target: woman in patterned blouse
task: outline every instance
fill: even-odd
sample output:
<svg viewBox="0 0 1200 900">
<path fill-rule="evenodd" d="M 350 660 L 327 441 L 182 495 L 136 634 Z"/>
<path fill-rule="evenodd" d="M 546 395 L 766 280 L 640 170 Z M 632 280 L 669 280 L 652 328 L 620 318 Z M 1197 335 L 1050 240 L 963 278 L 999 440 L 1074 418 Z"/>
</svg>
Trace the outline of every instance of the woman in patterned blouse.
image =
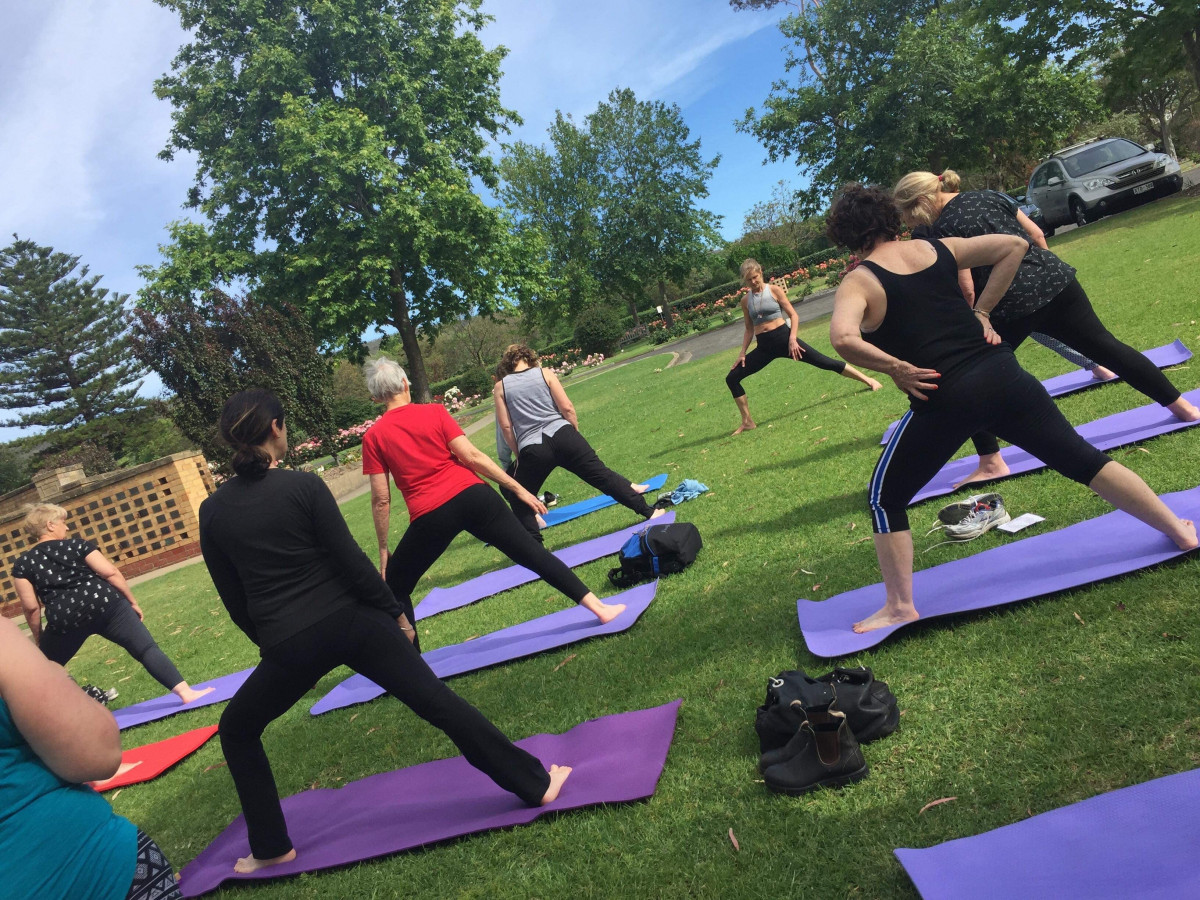
<svg viewBox="0 0 1200 900">
<path fill-rule="evenodd" d="M 1166 408 L 1181 421 L 1200 420 L 1200 412 L 1147 357 L 1115 337 L 1100 321 L 1076 276 L 1076 270 L 1048 250 L 1031 243 L 1012 283 L 1001 299 L 990 308 L 974 307 L 978 319 L 989 322 L 1014 351 L 1034 331 L 1049 335 L 1111 370 L 1140 392 Z M 949 169 L 938 175 L 928 172 L 912 172 L 901 178 L 894 190 L 894 199 L 909 226 L 928 225 L 934 238 L 967 238 L 989 234 L 1010 234 L 1030 240 L 1015 200 L 994 190 L 959 192 L 960 177 Z M 1003 477 L 1009 473 L 994 435 L 983 433 L 972 438 L 979 456 L 979 467 L 960 484 Z M 991 273 L 990 266 L 971 269 L 976 296 L 980 295 Z"/>
<path fill-rule="evenodd" d="M 37 504 L 30 509 L 23 522 L 23 531 L 37 542 L 18 558 L 12 569 L 14 584 L 33 637 L 47 659 L 65 666 L 91 634 L 98 634 L 125 648 L 152 676 L 187 704 L 213 689 L 193 690 L 155 642 L 142 622 L 143 614 L 122 574 L 91 542 L 67 536 L 67 510 L 52 504 Z M 47 622 L 42 626 L 42 608 Z"/>
</svg>

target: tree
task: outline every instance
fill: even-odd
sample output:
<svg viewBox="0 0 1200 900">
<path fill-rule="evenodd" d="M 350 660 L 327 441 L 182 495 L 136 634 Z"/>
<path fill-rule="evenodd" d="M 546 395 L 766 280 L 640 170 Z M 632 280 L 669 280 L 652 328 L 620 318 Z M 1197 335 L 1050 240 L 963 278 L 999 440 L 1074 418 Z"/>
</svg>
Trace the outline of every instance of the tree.
<svg viewBox="0 0 1200 900">
<path fill-rule="evenodd" d="M 174 104 L 173 127 L 164 159 L 180 151 L 195 154 L 198 169 L 187 203 L 205 215 L 212 245 L 262 302 L 301 304 L 320 342 L 355 346 L 368 326 L 389 325 L 399 333 L 417 400 L 428 400 L 428 386 L 418 333 L 434 334 L 442 321 L 522 300 L 539 286 L 536 254 L 529 252 L 502 211 L 486 205 L 471 187 L 474 180 L 491 189 L 496 183 L 496 165 L 484 150 L 517 116 L 500 105 L 498 85 L 503 48 L 486 50 L 477 34 L 489 19 L 479 12 L 480 0 L 359 0 L 299 5 L 281 0 L 155 0 L 178 14 L 191 39 L 174 59 L 173 72 L 156 81 L 156 93 Z M 213 268 L 203 262 L 173 268 L 203 275 Z M 183 285 L 192 292 L 214 286 L 201 280 Z"/>
<path fill-rule="evenodd" d="M 544 240 L 561 307 L 572 317 L 604 295 L 621 296 L 637 321 L 637 306 L 646 286 L 657 283 L 660 303 L 666 306 L 666 281 L 685 277 L 716 237 L 717 217 L 698 206 L 720 157 L 703 160 L 699 139 L 693 140 L 677 106 L 654 101 L 639 101 L 630 89 L 617 89 L 579 126 L 559 112 L 550 130 L 550 150 L 519 143 L 510 147 L 502 168 L 505 183 L 500 195 L 526 226 L 537 231 Z"/>
<path fill-rule="evenodd" d="M 762 140 L 772 161 L 793 156 L 811 177 L 810 187 L 798 193 L 801 209 L 810 214 L 820 210 L 832 192 L 847 180 L 888 184 L 913 167 L 938 171 L 947 166 L 981 173 L 997 187 L 1026 174 L 1028 161 L 1048 152 L 1096 109 L 1096 87 L 1089 71 L 1068 72 L 1049 63 L 1024 71 L 998 53 L 986 31 L 915 0 L 829 0 L 807 14 L 790 16 L 781 22 L 781 30 L 819 63 L 823 76 L 814 76 L 791 50 L 787 67 L 796 74 L 796 84 L 776 83 L 760 114 L 751 109 L 738 126 Z"/>
<path fill-rule="evenodd" d="M 0 256 L 0 408 L 27 411 L 1 423 L 5 426 L 67 428 L 142 406 L 137 394 L 143 370 L 131 359 L 126 338 L 125 295 L 113 294 L 98 286 L 101 276 L 89 276 L 88 266 L 79 266 L 80 258 L 15 237 Z"/>
<path fill-rule="evenodd" d="M 1160 72 L 1172 71 L 1173 65 L 1164 61 L 1180 57 L 1196 88 L 1200 91 L 1200 5 L 1193 0 L 996 0 L 964 0 L 979 18 L 1007 36 L 1009 49 L 1023 61 L 1039 60 L 1052 53 L 1067 59 L 1106 60 L 1123 46 L 1137 45 L 1147 61 L 1157 60 Z"/>
<path fill-rule="evenodd" d="M 325 437 L 334 432 L 328 366 L 318 353 L 312 333 L 299 311 L 259 304 L 249 298 L 238 299 L 214 290 L 199 303 L 175 298 L 158 298 L 157 313 L 140 305 L 135 311 L 131 345 L 139 358 L 160 375 L 165 386 L 174 393 L 169 406 L 169 415 L 186 437 L 195 442 L 212 461 L 226 459 L 229 453 L 216 427 L 225 401 L 234 393 L 252 387 L 266 388 L 280 397 L 291 423 L 313 436 Z"/>
<path fill-rule="evenodd" d="M 1182 51 L 1176 52 L 1173 58 L 1156 58 L 1135 43 L 1109 60 L 1103 70 L 1105 76 L 1104 97 L 1115 111 L 1129 111 L 1137 114 L 1145 134 L 1156 135 L 1164 152 L 1177 159 L 1172 132 L 1173 126 L 1187 118 L 1191 109 L 1200 99 L 1200 92 L 1184 68 Z"/>
</svg>

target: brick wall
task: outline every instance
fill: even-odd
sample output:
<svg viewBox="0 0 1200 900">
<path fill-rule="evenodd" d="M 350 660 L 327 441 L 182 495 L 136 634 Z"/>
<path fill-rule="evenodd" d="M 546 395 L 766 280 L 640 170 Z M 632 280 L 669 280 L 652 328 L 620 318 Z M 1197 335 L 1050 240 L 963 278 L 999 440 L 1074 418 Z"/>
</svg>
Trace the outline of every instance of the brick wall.
<svg viewBox="0 0 1200 900">
<path fill-rule="evenodd" d="M 97 542 L 98 548 L 128 578 L 199 555 L 198 506 L 215 489 L 205 458 L 199 453 L 180 453 L 129 469 L 120 470 L 80 481 L 59 478 L 0 496 L 0 613 L 12 617 L 21 614 L 11 577 L 12 564 L 31 544 L 20 527 L 24 514 L 18 507 L 44 499 L 67 509 L 70 535 Z M 55 484 L 66 480 L 69 485 L 57 495 Z"/>
</svg>

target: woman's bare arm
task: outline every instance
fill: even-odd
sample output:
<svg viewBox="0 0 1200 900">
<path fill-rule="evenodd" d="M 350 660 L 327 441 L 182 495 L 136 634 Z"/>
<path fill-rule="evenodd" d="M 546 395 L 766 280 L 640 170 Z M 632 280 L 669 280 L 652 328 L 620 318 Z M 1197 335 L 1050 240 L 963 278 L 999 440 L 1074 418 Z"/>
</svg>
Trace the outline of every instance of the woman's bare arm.
<svg viewBox="0 0 1200 900">
<path fill-rule="evenodd" d="M 544 504 L 531 494 L 514 479 L 508 475 L 488 456 L 474 446 L 466 436 L 461 434 L 449 442 L 449 449 L 461 462 L 477 474 L 494 482 L 516 494 L 519 499 L 539 514 L 544 514 L 547 510 Z"/>
<path fill-rule="evenodd" d="M 512 453 L 515 459 L 519 453 L 516 439 L 511 420 L 507 407 L 502 381 L 498 381 L 494 386 L 493 391 L 495 414 L 505 441 Z"/>
<path fill-rule="evenodd" d="M 390 519 L 390 487 L 387 473 L 377 473 L 369 475 L 371 494 L 372 518 L 377 538 L 380 566 L 380 574 L 385 577 L 390 551 L 389 537 Z"/>
<path fill-rule="evenodd" d="M 1019 208 L 1016 213 L 1016 218 L 1018 222 L 1028 235 L 1031 241 L 1037 246 L 1044 250 L 1048 250 L 1048 246 L 1043 231 L 1022 211 Z"/>
<path fill-rule="evenodd" d="M 574 427 L 578 430 L 578 420 L 576 411 L 559 380 L 553 372 L 542 369 L 543 376 L 551 393 L 552 398 L 561 415 Z"/>
<path fill-rule="evenodd" d="M 16 592 L 21 603 L 23 613 L 35 642 L 40 641 L 41 629 L 41 607 L 34 586 L 29 580 L 22 578 L 14 578 L 13 581 Z"/>
<path fill-rule="evenodd" d="M 942 241 L 954 255 L 960 269 L 987 266 L 992 267 L 987 284 L 976 300 L 975 311 L 985 317 L 995 308 L 1009 288 L 1029 247 L 1026 239 L 1013 235 L 991 234 L 968 238 L 946 238 Z"/>
<path fill-rule="evenodd" d="M 0 692 L 20 733 L 45 765 L 62 779 L 77 783 L 108 778 L 116 772 L 121 760 L 120 734 L 112 714 L 73 683 L 63 668 L 47 660 L 17 626 L 6 618 L 0 617 Z"/>
</svg>

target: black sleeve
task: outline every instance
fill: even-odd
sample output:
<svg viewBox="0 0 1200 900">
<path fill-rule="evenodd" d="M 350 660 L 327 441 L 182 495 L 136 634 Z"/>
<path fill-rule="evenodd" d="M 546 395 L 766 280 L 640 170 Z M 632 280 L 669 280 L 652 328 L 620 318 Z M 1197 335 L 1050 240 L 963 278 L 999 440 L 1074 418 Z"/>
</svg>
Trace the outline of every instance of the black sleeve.
<svg viewBox="0 0 1200 900">
<path fill-rule="evenodd" d="M 372 563 L 353 537 L 329 489 L 319 477 L 312 474 L 308 492 L 317 542 L 328 552 L 331 563 L 339 573 L 360 603 L 381 609 L 393 618 L 399 617 L 404 610 L 382 578 L 378 570 Z"/>
<path fill-rule="evenodd" d="M 239 575 L 232 561 L 212 537 L 209 528 L 202 522 L 200 530 L 200 542 L 203 558 L 214 585 L 231 619 L 247 636 L 253 643 L 258 644 L 257 631 L 248 613 L 247 597 Z"/>
<path fill-rule="evenodd" d="M 997 198 L 1007 211 L 1015 217 L 1019 209 L 1019 205 L 1015 198 L 1003 192 L 997 191 L 990 192 Z"/>
</svg>

